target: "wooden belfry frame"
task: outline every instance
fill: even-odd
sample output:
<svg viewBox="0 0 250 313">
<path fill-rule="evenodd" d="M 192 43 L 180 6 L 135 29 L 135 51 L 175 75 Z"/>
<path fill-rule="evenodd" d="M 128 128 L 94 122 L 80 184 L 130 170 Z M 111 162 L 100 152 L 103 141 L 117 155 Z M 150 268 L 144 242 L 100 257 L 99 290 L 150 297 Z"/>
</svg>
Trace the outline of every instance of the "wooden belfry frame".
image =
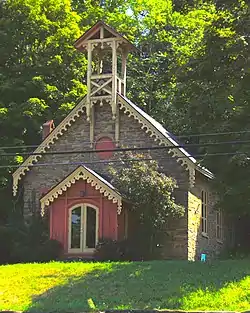
<svg viewBox="0 0 250 313">
<path fill-rule="evenodd" d="M 115 140 L 117 145 L 119 142 L 119 111 L 117 107 L 117 93 L 125 96 L 126 92 L 126 61 L 129 52 L 136 49 L 130 42 L 105 23 L 101 21 L 99 21 L 75 42 L 74 47 L 81 52 L 87 51 L 88 66 L 87 73 L 87 91 L 86 110 L 87 120 L 90 124 L 90 138 L 91 146 L 93 145 L 94 137 L 94 126 L 95 122 L 94 117 L 94 107 L 97 103 L 101 106 L 107 103 L 111 105 L 112 114 L 112 118 L 115 122 Z M 118 58 L 121 57 L 121 72 L 118 71 Z M 106 73 L 104 66 L 106 60 L 108 63 L 106 68 L 107 72 Z M 109 60 L 105 59 L 109 55 Z"/>
</svg>

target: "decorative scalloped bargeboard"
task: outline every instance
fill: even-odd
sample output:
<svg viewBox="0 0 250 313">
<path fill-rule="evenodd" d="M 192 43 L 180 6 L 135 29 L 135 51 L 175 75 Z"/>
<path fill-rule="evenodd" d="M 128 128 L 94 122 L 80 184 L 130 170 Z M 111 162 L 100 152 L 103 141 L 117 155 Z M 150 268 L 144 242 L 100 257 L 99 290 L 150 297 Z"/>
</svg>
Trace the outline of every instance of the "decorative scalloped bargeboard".
<svg viewBox="0 0 250 313">
<path fill-rule="evenodd" d="M 122 110 L 128 117 L 132 117 L 137 121 L 138 121 L 141 126 L 141 130 L 142 129 L 152 138 L 160 145 L 163 145 L 167 147 L 174 145 L 165 136 L 137 111 L 133 108 L 122 98 L 118 95 L 118 103 L 121 111 Z M 193 187 L 195 182 L 195 165 L 188 157 L 184 158 L 183 157 L 183 153 L 180 149 L 176 148 L 172 149 L 168 149 L 168 153 L 174 158 L 176 158 L 176 161 L 183 167 L 187 170 L 189 171 L 189 179 L 190 187 Z"/>
<path fill-rule="evenodd" d="M 35 149 L 34 153 L 43 153 L 47 151 L 55 142 L 59 137 L 63 135 L 63 133 L 67 131 L 67 130 L 85 110 L 85 102 L 86 98 L 84 97 L 77 105 L 65 118 L 48 136 L 39 146 L 37 149 Z M 38 161 L 42 156 L 42 155 L 43 154 L 39 155 L 35 154 L 37 155 L 32 155 L 27 158 L 23 163 L 13 174 L 13 195 L 16 196 L 18 188 L 18 184 L 22 177 L 23 176 L 24 176 L 27 171 L 29 171 L 33 164 L 37 163 Z"/>
<path fill-rule="evenodd" d="M 84 112 L 86 104 L 86 98 L 83 98 L 78 104 L 68 115 L 48 136 L 33 153 L 43 153 L 47 151 L 63 133 L 67 131 L 68 129 L 76 120 Z M 143 116 L 131 106 L 129 105 L 130 104 L 118 95 L 118 99 L 119 109 L 124 111 L 125 115 L 126 113 L 128 117 L 133 117 L 140 124 L 142 129 L 160 145 L 168 146 L 172 146 L 174 144 L 167 138 Z M 175 148 L 173 149 L 169 149 L 168 152 L 172 157 L 176 158 L 176 161 L 180 163 L 185 169 L 189 171 L 189 181 L 191 187 L 195 184 L 195 171 L 196 165 L 187 157 L 183 158 L 184 154 L 179 148 Z M 28 171 L 29 171 L 33 164 L 37 163 L 42 156 L 42 155 L 32 155 L 28 157 L 18 169 L 14 172 L 13 177 L 13 195 L 16 196 L 18 188 L 18 184 L 22 177 Z"/>
<path fill-rule="evenodd" d="M 114 203 L 117 203 L 117 213 L 120 214 L 122 207 L 122 198 L 120 194 L 113 189 L 112 189 L 93 174 L 89 172 L 87 168 L 83 166 L 80 166 L 72 173 L 40 199 L 41 209 L 41 214 L 43 215 L 45 211 L 45 207 L 50 205 L 56 199 L 61 195 L 69 188 L 79 180 L 82 179 L 84 180 L 93 187 L 106 197 L 106 198 Z"/>
</svg>

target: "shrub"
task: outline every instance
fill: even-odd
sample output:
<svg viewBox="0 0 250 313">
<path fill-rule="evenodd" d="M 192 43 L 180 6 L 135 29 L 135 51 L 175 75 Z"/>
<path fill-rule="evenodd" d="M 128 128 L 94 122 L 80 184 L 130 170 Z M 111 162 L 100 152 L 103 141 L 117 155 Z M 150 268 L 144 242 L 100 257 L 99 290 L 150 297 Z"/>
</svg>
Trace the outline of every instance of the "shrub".
<svg viewBox="0 0 250 313">
<path fill-rule="evenodd" d="M 104 238 L 99 241 L 96 247 L 94 256 L 97 261 L 117 261 L 121 260 L 121 250 L 118 241 L 111 239 L 106 239 Z"/>
<path fill-rule="evenodd" d="M 250 250 L 249 248 L 243 247 L 240 245 L 236 245 L 235 247 L 227 249 L 228 250 L 223 251 L 223 252 L 220 256 L 220 258 L 225 259 L 236 259 L 234 260 L 245 259 L 250 258 Z"/>
<path fill-rule="evenodd" d="M 118 153 L 118 158 L 122 158 L 122 165 L 113 167 L 109 165 L 109 171 L 113 185 L 123 193 L 128 201 L 132 203 L 130 209 L 133 213 L 133 218 L 137 225 L 140 225 L 140 232 L 143 233 L 141 242 L 137 246 L 139 249 L 141 245 L 144 245 L 142 256 L 151 259 L 154 248 L 154 244 L 153 240 L 154 234 L 172 218 L 184 216 L 185 212 L 185 208 L 181 205 L 175 202 L 174 192 L 178 187 L 176 181 L 171 177 L 166 176 L 162 171 L 157 161 L 153 160 L 150 155 L 140 154 L 135 154 L 128 152 L 120 156 Z M 150 159 L 149 163 L 144 161 L 146 155 Z M 137 159 L 137 162 L 131 162 L 131 159 Z"/>
<path fill-rule="evenodd" d="M 98 261 L 139 261 L 143 260 L 148 259 L 148 257 L 143 246 L 139 244 L 139 242 L 133 238 L 134 239 L 126 239 L 118 241 L 111 239 L 101 239 L 97 245 L 94 257 Z"/>
<path fill-rule="evenodd" d="M 40 215 L 35 215 L 30 218 L 28 222 L 20 221 L 10 226 L 11 228 L 15 229 L 15 235 L 12 250 L 12 254 L 11 261 L 16 263 L 19 262 L 33 262 L 42 261 L 41 257 L 43 257 L 41 252 L 42 246 L 49 238 L 48 233 L 46 229 L 46 221 L 42 219 Z"/>
<path fill-rule="evenodd" d="M 29 262 L 42 262 L 46 261 L 55 260 L 61 255 L 62 251 L 62 247 L 61 243 L 55 240 L 50 240 L 48 234 L 47 227 L 47 223 L 38 216 L 31 219 L 29 224 L 25 224 L 22 220 L 12 225 L 0 226 L 0 264 L 10 263 Z"/>
<path fill-rule="evenodd" d="M 38 248 L 39 251 L 38 256 L 40 261 L 49 261 L 56 260 L 61 256 L 63 251 L 63 247 L 61 243 L 59 241 L 52 239 L 50 239 L 46 241 Z"/>
<path fill-rule="evenodd" d="M 12 231 L 9 227 L 5 226 L 0 226 L 0 264 L 2 264 L 9 263 L 11 259 L 11 256 L 13 244 L 13 236 Z"/>
<path fill-rule="evenodd" d="M 32 262 L 36 261 L 36 251 L 30 243 L 30 234 L 27 229 L 27 225 L 23 225 L 19 228 L 13 227 L 13 229 L 16 229 L 16 233 L 14 237 L 14 241 L 12 246 L 11 261 L 11 262 L 15 263 L 24 262 Z"/>
<path fill-rule="evenodd" d="M 141 246 L 140 243 L 136 238 L 132 238 L 134 239 L 125 239 L 119 242 L 119 246 L 120 250 L 121 260 L 128 261 L 139 261 L 144 260 L 147 258 L 142 244 Z"/>
</svg>

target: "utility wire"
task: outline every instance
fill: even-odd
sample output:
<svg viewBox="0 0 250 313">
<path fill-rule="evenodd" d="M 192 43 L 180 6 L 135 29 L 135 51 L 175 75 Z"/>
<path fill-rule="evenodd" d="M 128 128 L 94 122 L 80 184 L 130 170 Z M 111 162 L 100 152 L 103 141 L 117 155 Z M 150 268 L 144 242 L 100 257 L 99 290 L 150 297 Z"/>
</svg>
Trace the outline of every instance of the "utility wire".
<svg viewBox="0 0 250 313">
<path fill-rule="evenodd" d="M 197 134 L 193 134 L 176 136 L 172 135 L 173 137 L 173 139 L 188 138 L 195 137 L 216 136 L 224 135 L 237 134 L 241 134 L 250 133 L 250 130 L 246 130 L 247 131 L 224 132 L 204 133 Z M 22 149 L 31 148 L 36 148 L 40 146 L 38 145 L 19 145 L 15 146 L 6 146 L 0 147 L 0 149 L 5 149 L 3 150 L 12 149 L 17 149 L 24 148 Z M 88 141 L 83 141 L 82 143 L 90 144 L 92 142 Z M 137 140 L 133 141 L 130 140 L 130 142 L 137 142 Z M 130 132 L 129 130 L 125 132 Z M 101 142 L 105 142 L 107 141 L 103 141 Z M 133 132 L 135 131 L 130 131 Z"/>
<path fill-rule="evenodd" d="M 235 141 L 229 141 L 212 143 L 192 144 L 176 145 L 166 146 L 162 146 L 140 147 L 126 148 L 104 149 L 97 149 L 75 150 L 65 151 L 43 152 L 20 152 L 12 153 L 0 154 L 0 157 L 2 157 L 17 156 L 18 154 L 22 155 L 26 155 L 30 156 L 35 155 L 55 155 L 76 154 L 96 153 L 105 152 L 117 152 L 136 151 L 140 151 L 149 150 L 147 151 L 156 150 L 162 150 L 166 149 L 166 150 L 179 148 L 192 147 L 201 147 L 214 146 L 225 145 L 232 144 L 230 145 L 245 144 L 250 144 L 250 140 L 239 140 Z M 189 156 L 192 157 L 192 155 Z"/>
<path fill-rule="evenodd" d="M 172 158 L 170 155 L 169 157 L 157 158 L 158 159 L 146 158 L 137 158 L 123 159 L 111 160 L 91 161 L 74 162 L 70 162 L 42 163 L 29 165 L 29 167 L 40 167 L 47 166 L 68 165 L 83 165 L 100 164 L 119 163 L 123 164 L 127 162 L 148 161 L 164 161 Z M 212 153 L 195 155 L 194 157 L 198 158 L 202 158 L 207 156 L 211 156 L 240 155 L 244 155 L 247 153 L 241 152 L 236 152 L 232 153 Z M 27 167 L 27 165 L 1 165 L 0 168 L 12 168 Z M 187 158 L 189 157 L 187 156 L 180 156 L 182 157 L 177 157 L 178 159 Z"/>
<path fill-rule="evenodd" d="M 250 130 L 246 130 L 246 131 L 227 132 L 219 132 L 209 133 L 193 134 L 187 135 L 173 136 L 176 138 L 183 138 L 196 137 L 211 136 L 224 135 L 237 134 L 241 134 L 250 133 Z"/>
</svg>

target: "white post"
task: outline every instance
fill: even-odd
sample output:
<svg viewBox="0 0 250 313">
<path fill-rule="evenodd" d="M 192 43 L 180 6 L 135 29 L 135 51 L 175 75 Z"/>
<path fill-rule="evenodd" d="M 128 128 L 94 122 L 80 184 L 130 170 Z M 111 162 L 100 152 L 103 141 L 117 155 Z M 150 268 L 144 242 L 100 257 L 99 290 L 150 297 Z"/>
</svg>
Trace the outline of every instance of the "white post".
<svg viewBox="0 0 250 313">
<path fill-rule="evenodd" d="M 86 110 L 87 116 L 87 120 L 90 121 L 90 113 L 91 105 L 90 101 L 91 89 L 91 84 L 92 66 L 92 44 L 90 43 L 88 43 L 88 60 L 87 77 L 87 105 Z"/>
<path fill-rule="evenodd" d="M 123 87 L 123 94 L 125 97 L 126 93 L 126 69 L 127 57 L 128 53 L 125 49 L 125 51 L 123 51 L 122 56 L 122 71 Z"/>
<path fill-rule="evenodd" d="M 111 102 L 113 119 L 115 119 L 116 115 L 116 101 L 117 83 L 117 59 L 116 42 L 115 39 L 112 43 L 112 97 Z"/>
</svg>

